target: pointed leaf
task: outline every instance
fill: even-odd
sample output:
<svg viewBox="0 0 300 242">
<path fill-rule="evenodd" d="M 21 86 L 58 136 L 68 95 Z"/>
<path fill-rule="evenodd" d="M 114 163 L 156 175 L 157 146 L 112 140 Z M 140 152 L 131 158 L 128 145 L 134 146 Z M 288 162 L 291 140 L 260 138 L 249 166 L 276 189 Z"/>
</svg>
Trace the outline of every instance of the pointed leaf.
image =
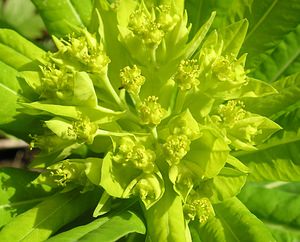
<svg viewBox="0 0 300 242">
<path fill-rule="evenodd" d="M 250 178 L 257 180 L 269 180 L 296 181 L 300 181 L 300 166 L 299 162 L 300 158 L 299 150 L 300 140 L 300 128 L 297 132 L 291 131 L 281 131 L 273 137 L 269 139 L 266 143 L 257 147 L 257 150 L 253 151 L 246 151 L 236 152 L 234 155 L 246 165 L 250 168 Z"/>
<path fill-rule="evenodd" d="M 283 36 L 292 31 L 298 26 L 300 19 L 298 12 L 300 11 L 300 2 L 297 0 L 284 1 L 276 0 L 268 0 L 262 1 L 258 0 L 254 0 L 250 11 L 245 16 L 249 22 L 249 30 L 247 35 L 243 46 L 242 51 L 248 53 L 247 66 L 251 68 L 255 68 L 261 61 L 261 53 L 271 50 L 280 42 Z"/>
<path fill-rule="evenodd" d="M 174 192 L 171 184 L 168 184 L 166 188 L 165 192 L 162 198 L 155 204 L 152 207 L 145 211 L 145 215 L 147 223 L 147 233 L 148 241 L 181 242 L 186 242 L 185 233 L 185 227 L 182 206 L 181 198 Z"/>
<path fill-rule="evenodd" d="M 91 18 L 92 8 L 92 0 L 58 0 L 54 2 L 52 1 L 36 0 L 32 0 L 39 12 L 49 32 L 54 35 L 58 37 L 62 37 L 66 35 L 75 31 L 76 27 L 81 27 L 88 26 Z"/>
<path fill-rule="evenodd" d="M 111 152 L 107 153 L 103 160 L 103 164 L 102 164 L 100 185 L 102 186 L 109 195 L 116 197 L 123 197 L 124 192 L 127 187 L 131 184 L 133 186 L 135 185 L 130 183 L 142 173 L 138 170 L 131 167 L 126 167 L 113 161 L 113 155 Z M 126 174 L 126 176 L 123 175 Z"/>
<path fill-rule="evenodd" d="M 279 225 L 294 227 L 296 229 L 300 229 L 300 198 L 299 193 L 293 193 L 282 190 L 280 184 L 272 188 L 272 183 L 268 184 L 250 183 L 246 185 L 239 195 L 239 197 L 253 214 L 257 216 L 265 221 L 273 223 L 277 223 Z"/>
<path fill-rule="evenodd" d="M 104 217 L 96 220 L 86 225 L 84 225 L 62 233 L 51 238 L 46 241 L 53 242 L 71 242 L 75 241 L 82 242 L 95 242 L 99 241 L 106 242 L 113 242 L 130 233 L 134 232 L 144 234 L 146 231 L 143 221 L 136 215 L 131 212 L 127 211 L 119 214 L 119 215 Z"/>
<path fill-rule="evenodd" d="M 0 228 L 9 222 L 15 217 L 20 214 L 33 207 L 38 203 L 44 200 L 48 196 L 52 194 L 51 189 L 46 187 L 32 185 L 30 182 L 34 180 L 38 175 L 38 173 L 24 170 L 20 169 L 10 168 L 1 168 L 0 171 Z"/>
<path fill-rule="evenodd" d="M 215 17 L 216 13 L 217 12 L 212 12 L 209 18 L 201 27 L 198 31 L 193 38 L 182 51 L 183 58 L 190 58 L 195 52 L 197 50 L 204 39 L 210 28 Z"/>
<path fill-rule="evenodd" d="M 217 203 L 233 197 L 236 196 L 244 185 L 246 181 L 247 177 L 247 175 L 231 168 L 224 167 L 219 174 L 210 181 L 209 180 L 206 184 L 211 194 L 206 194 L 206 195 L 210 200 L 213 203 Z"/>
<path fill-rule="evenodd" d="M 191 36 L 192 34 L 192 37 L 199 28 L 205 21 L 209 16 L 212 11 L 216 11 L 217 14 L 212 26 L 214 28 L 222 28 L 226 26 L 242 19 L 245 17 L 245 13 L 250 10 L 253 0 L 227 0 L 217 1 L 195 0 L 189 0 L 185 2 L 185 6 L 188 12 L 189 20 L 192 24 Z"/>
<path fill-rule="evenodd" d="M 36 242 L 44 241 L 61 227 L 72 221 L 92 207 L 96 205 L 97 197 L 94 192 L 89 192 L 82 194 L 75 190 L 71 192 L 55 195 L 47 199 L 33 208 L 18 216 L 1 230 L 0 237 L 0 241 L 13 241 Z"/>
<path fill-rule="evenodd" d="M 38 58 L 42 57 L 45 53 L 44 51 L 36 46 L 32 43 L 27 40 L 16 32 L 12 30 L 6 29 L 0 29 L 0 53 L 1 51 L 0 61 L 1 61 L 14 68 L 17 69 L 24 65 L 29 63 Z"/>
<path fill-rule="evenodd" d="M 184 158 L 184 164 L 194 173 L 199 177 L 204 178 L 204 177 L 209 178 L 215 177 L 225 165 L 227 157 L 229 153 L 229 149 L 227 145 L 224 140 L 215 136 L 210 130 L 203 130 L 202 136 L 196 140 L 192 141 L 190 146 L 190 150 Z"/>
<path fill-rule="evenodd" d="M 222 52 L 223 55 L 228 55 L 232 54 L 235 56 L 237 56 L 245 38 L 248 27 L 248 20 L 244 19 L 240 21 L 232 24 L 221 30 L 221 35 L 224 42 L 224 44 Z"/>
<path fill-rule="evenodd" d="M 257 98 L 255 102 L 253 99 L 245 99 L 244 102 L 246 106 L 246 109 L 254 113 L 260 114 L 266 116 L 270 116 L 274 119 L 285 113 L 293 110 L 300 107 L 299 99 L 300 93 L 300 71 L 299 73 L 289 76 L 278 81 L 273 83 L 273 87 L 278 91 L 278 93 L 271 95 L 263 97 Z"/>
<path fill-rule="evenodd" d="M 261 221 L 254 216 L 237 198 L 233 198 L 225 202 L 214 205 L 216 216 L 209 219 L 206 224 L 200 227 L 197 223 L 193 224 L 199 231 L 199 235 L 202 241 L 235 242 L 275 242 L 275 240 L 271 234 Z"/>
<path fill-rule="evenodd" d="M 30 115 L 44 115 L 59 116 L 79 120 L 82 116 L 87 116 L 93 122 L 101 124 L 105 123 L 109 123 L 117 119 L 123 115 L 123 112 L 114 111 L 109 109 L 103 108 L 98 106 L 94 108 L 90 107 L 69 106 L 50 104 L 39 102 L 35 102 L 31 103 L 21 103 L 20 105 L 26 108 L 19 109 L 23 112 Z"/>
<path fill-rule="evenodd" d="M 261 61 L 260 63 L 251 74 L 252 75 L 262 80 L 269 82 L 273 82 L 284 76 L 295 74 L 295 73 L 300 71 L 300 25 L 298 25 L 296 29 L 289 33 L 285 35 L 272 51 L 264 53 L 262 53 L 261 57 Z"/>
</svg>

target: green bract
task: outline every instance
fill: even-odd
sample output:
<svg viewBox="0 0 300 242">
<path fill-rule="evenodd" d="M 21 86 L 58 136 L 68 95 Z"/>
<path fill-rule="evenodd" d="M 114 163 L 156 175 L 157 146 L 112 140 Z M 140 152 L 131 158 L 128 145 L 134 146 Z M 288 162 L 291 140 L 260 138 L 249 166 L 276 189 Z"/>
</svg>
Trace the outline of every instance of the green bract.
<svg viewBox="0 0 300 242">
<path fill-rule="evenodd" d="M 148 1 L 131 0 L 117 1 L 112 4 L 104 0 L 95 0 L 92 10 L 91 24 L 85 27 L 69 26 L 74 32 L 62 37 L 52 36 L 57 51 L 40 54 L 20 68 L 20 77 L 31 94 L 28 98 L 19 100 L 18 109 L 22 116 L 32 119 L 37 127 L 28 131 L 31 138 L 31 148 L 40 150 L 30 167 L 42 169 L 34 184 L 47 184 L 66 193 L 77 189 L 82 193 L 96 191 L 98 204 L 94 212 L 95 217 L 114 211 L 120 200 L 140 201 L 147 227 L 146 240 L 154 242 L 192 242 L 190 228 L 202 230 L 218 222 L 221 204 L 239 204 L 235 197 L 244 185 L 250 169 L 234 155 L 240 152 L 253 152 L 281 127 L 270 119 L 247 109 L 247 101 L 256 102 L 255 100 L 277 92 L 271 85 L 248 76 L 249 70 L 245 67 L 246 55 L 238 53 L 248 27 L 246 19 L 218 30 L 211 28 L 216 12 L 212 13 L 202 27 L 192 36 L 187 13 L 183 7 L 183 1 Z M 236 36 L 228 36 L 234 32 Z"/>
</svg>

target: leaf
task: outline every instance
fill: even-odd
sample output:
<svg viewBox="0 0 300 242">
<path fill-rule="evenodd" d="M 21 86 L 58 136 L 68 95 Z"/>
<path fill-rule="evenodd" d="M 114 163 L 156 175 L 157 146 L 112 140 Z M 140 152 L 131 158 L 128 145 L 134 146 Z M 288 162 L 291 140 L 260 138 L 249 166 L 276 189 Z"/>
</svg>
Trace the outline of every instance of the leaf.
<svg viewBox="0 0 300 242">
<path fill-rule="evenodd" d="M 244 43 L 242 50 L 244 52 L 249 53 L 247 61 L 247 66 L 254 69 L 261 61 L 261 53 L 263 53 L 271 50 L 281 41 L 283 36 L 294 30 L 298 25 L 300 21 L 300 17 L 298 13 L 300 10 L 300 2 L 297 0 L 284 1 L 276 0 L 268 0 L 262 1 L 258 0 L 254 0 L 251 9 L 245 16 L 249 21 L 249 30 Z"/>
<path fill-rule="evenodd" d="M 206 182 L 205 185 L 206 187 L 210 192 L 204 195 L 209 198 L 212 203 L 217 203 L 236 196 L 240 191 L 244 185 L 246 181 L 247 177 L 247 175 L 234 169 L 230 168 L 224 167 L 218 175 L 211 180 Z"/>
<path fill-rule="evenodd" d="M 1 168 L 0 171 L 0 228 L 4 225 L 11 221 L 14 217 L 31 208 L 38 203 L 42 201 L 48 196 L 52 194 L 51 189 L 46 187 L 39 186 L 35 186 L 29 183 L 33 180 L 38 176 L 38 172 L 33 172 L 20 169 L 10 168 Z"/>
<path fill-rule="evenodd" d="M 20 105 L 24 107 L 20 110 L 25 113 L 31 115 L 42 115 L 59 116 L 78 120 L 78 119 L 82 118 L 82 115 L 89 117 L 90 120 L 99 124 L 109 123 L 121 117 L 125 113 L 121 112 L 115 111 L 98 106 L 94 108 L 90 107 L 70 106 L 43 103 L 41 102 L 33 102 L 31 103 L 21 103 Z"/>
<path fill-rule="evenodd" d="M 0 53 L 1 51 L 0 61 L 1 61 L 15 69 L 21 68 L 24 65 L 30 63 L 34 60 L 42 57 L 45 53 L 44 51 L 14 31 L 9 29 L 0 29 Z"/>
<path fill-rule="evenodd" d="M 300 71 L 299 73 L 292 75 L 273 83 L 273 87 L 278 91 L 278 93 L 263 97 L 257 98 L 255 102 L 252 98 L 243 100 L 246 106 L 246 109 L 254 113 L 266 116 L 271 117 L 275 119 L 280 116 L 297 108 L 300 107 L 299 97 L 300 95 Z"/>
<path fill-rule="evenodd" d="M 236 197 L 226 201 L 215 205 L 214 206 L 216 217 L 211 217 L 204 226 L 199 226 L 199 223 L 194 223 L 192 224 L 198 231 L 201 241 L 236 242 L 275 242 L 275 240 L 271 234 L 261 221 L 254 216 Z"/>
<path fill-rule="evenodd" d="M 186 0 L 185 3 L 185 8 L 187 9 L 189 20 L 192 24 L 191 36 L 192 34 L 192 37 L 195 33 L 209 16 L 212 11 L 216 11 L 217 13 L 216 17 L 213 23 L 213 28 L 222 28 L 230 24 L 240 20 L 244 18 L 245 14 L 250 8 L 253 0 L 230 0 L 216 1 L 194 0 Z"/>
<path fill-rule="evenodd" d="M 129 65 L 128 60 L 127 51 L 124 46 L 120 44 L 118 40 L 119 32 L 118 27 L 117 12 L 112 10 L 109 6 L 109 4 L 107 1 L 95 0 L 94 3 L 94 10 L 93 12 L 89 30 L 96 33 L 100 35 L 103 40 L 105 47 L 106 52 L 112 61 L 109 65 L 108 71 L 111 78 L 110 79 L 114 87 L 118 89 L 119 81 L 119 70 L 125 66 Z M 122 1 L 121 5 L 118 7 L 122 7 L 122 4 L 127 4 L 128 0 L 126 2 Z M 128 13 L 128 7 L 124 10 Z M 123 59 L 118 57 L 123 56 Z M 100 21 L 100 26 L 98 26 L 99 24 Z"/>
<path fill-rule="evenodd" d="M 49 32 L 57 37 L 62 37 L 70 33 L 75 32 L 78 27 L 82 28 L 88 26 L 91 18 L 92 8 L 92 0 L 58 0 L 54 2 L 52 1 L 36 0 L 32 0 L 39 12 Z"/>
<path fill-rule="evenodd" d="M 223 45 L 222 53 L 223 55 L 227 55 L 234 54 L 234 56 L 237 56 L 245 38 L 248 27 L 248 20 L 244 19 L 237 22 L 227 26 L 223 29 L 221 31 L 221 35 L 224 42 L 224 47 Z"/>
<path fill-rule="evenodd" d="M 170 242 L 186 242 L 185 233 L 185 227 L 183 213 L 181 198 L 173 191 L 172 185 L 167 181 L 165 181 L 166 188 L 163 197 L 149 209 L 144 211 L 146 219 L 147 225 L 147 237 L 146 241 L 153 242 L 159 241 Z"/>
<path fill-rule="evenodd" d="M 109 216 L 103 217 L 92 222 L 86 225 L 81 226 L 59 234 L 46 241 L 53 242 L 71 242 L 75 241 L 82 242 L 84 241 L 89 242 L 99 241 L 104 242 L 113 242 L 130 233 L 134 232 L 138 233 L 145 234 L 146 230 L 143 222 L 138 216 L 131 212 L 127 211 L 113 216 Z"/>
<path fill-rule="evenodd" d="M 233 154 L 246 165 L 250 168 L 250 178 L 258 181 L 265 180 L 273 181 L 277 180 L 286 181 L 300 181 L 300 155 L 298 150 L 300 143 L 300 128 L 297 132 L 289 131 L 281 131 L 273 137 L 268 140 L 265 144 L 258 146 L 256 151 L 249 151 L 237 152 Z"/>
<path fill-rule="evenodd" d="M 30 0 L 10 0 L 5 2 L 5 3 L 0 14 L 0 20 L 7 24 L 6 28 L 8 27 L 15 30 L 24 36 L 31 39 L 35 39 L 43 37 L 44 26 L 43 22 L 40 16 L 36 14 L 36 10 L 34 5 L 32 4 Z"/>
<path fill-rule="evenodd" d="M 142 172 L 132 167 L 124 166 L 113 161 L 113 156 L 112 152 L 108 152 L 104 158 L 103 161 L 101 172 L 101 178 L 100 183 L 101 187 L 103 187 L 108 194 L 114 197 L 123 197 L 125 189 L 131 184 L 133 187 L 132 181 L 138 182 L 134 179 L 137 178 L 141 173 Z M 126 174 L 126 176 L 123 175 Z"/>
<path fill-rule="evenodd" d="M 280 78 L 285 76 L 294 74 L 300 71 L 300 25 L 298 25 L 296 29 L 292 31 L 285 35 L 272 51 L 266 53 L 262 53 L 261 57 L 261 61 L 260 63 L 251 74 L 251 75 L 255 76 L 260 79 L 269 82 L 273 82 Z"/>
<path fill-rule="evenodd" d="M 284 226 L 291 229 L 300 229 L 300 198 L 299 193 L 293 193 L 282 190 L 280 184 L 272 188 L 272 183 L 266 184 L 252 183 L 247 184 L 239 195 L 239 197 L 253 214 L 257 216 L 267 222 L 279 225 Z"/>
<path fill-rule="evenodd" d="M 272 233 L 277 242 L 296 242 L 300 241 L 300 231 L 292 227 L 282 225 L 278 225 L 278 224 L 263 220 L 264 224 L 267 225 L 267 226 Z"/>
<path fill-rule="evenodd" d="M 183 55 L 183 58 L 190 58 L 195 52 L 197 50 L 204 39 L 210 28 L 212 24 L 216 14 L 216 12 L 212 12 L 210 16 L 206 22 L 201 26 L 193 38 L 180 53 Z"/>
<path fill-rule="evenodd" d="M 19 82 L 17 78 L 17 71 L 0 61 L 0 70 L 1 68 L 0 77 L 0 90 L 1 94 L 0 97 L 0 101 L 2 104 L 0 110 L 0 124 L 8 123 L 9 122 L 15 119 L 12 118 L 17 114 L 16 108 L 17 110 L 17 101 L 20 99 L 24 99 L 20 94 L 21 88 Z"/>
<path fill-rule="evenodd" d="M 247 78 L 247 84 L 242 86 L 239 88 L 234 89 L 225 96 L 228 99 L 244 98 L 261 97 L 268 96 L 272 94 L 276 94 L 277 92 L 275 88 L 269 84 L 265 82 L 252 78 Z M 253 103 L 253 99 L 248 99 L 251 100 Z"/>
<path fill-rule="evenodd" d="M 201 137 L 193 141 L 190 146 L 190 150 L 184 158 L 182 162 L 185 166 L 189 168 L 197 177 L 201 177 L 211 178 L 216 176 L 224 166 L 229 152 L 229 148 L 223 139 L 217 137 L 209 130 L 203 130 Z"/>
<path fill-rule="evenodd" d="M 0 237 L 0 241 L 14 241 L 35 242 L 44 241 L 52 234 L 60 228 L 73 220 L 85 212 L 91 207 L 95 206 L 98 198 L 95 192 L 87 192 L 81 195 L 77 190 L 67 193 L 57 194 L 45 200 L 33 208 L 21 214 L 9 223 L 1 230 Z"/>
<path fill-rule="evenodd" d="M 0 61 L 0 94 L 1 92 L 0 99 L 1 106 L 0 109 L 0 129 L 6 132 L 16 136 L 25 140 L 28 140 L 28 130 L 35 131 L 39 128 L 36 124 L 33 118 L 20 114 L 17 110 L 20 106 L 18 104 L 19 101 L 28 101 L 27 97 L 28 98 L 34 98 L 23 79 L 18 78 L 18 72 L 14 69 L 6 64 Z M 28 129 L 24 129 L 25 126 Z"/>
</svg>

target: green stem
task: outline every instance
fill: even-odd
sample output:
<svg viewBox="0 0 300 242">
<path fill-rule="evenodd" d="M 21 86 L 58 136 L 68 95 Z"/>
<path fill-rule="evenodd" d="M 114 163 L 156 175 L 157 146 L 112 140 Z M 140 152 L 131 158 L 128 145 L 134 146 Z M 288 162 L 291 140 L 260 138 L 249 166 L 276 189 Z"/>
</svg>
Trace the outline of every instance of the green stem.
<svg viewBox="0 0 300 242">
<path fill-rule="evenodd" d="M 186 92 L 185 92 L 180 89 L 179 88 L 176 98 L 174 110 L 174 113 L 180 113 L 182 111 L 186 96 Z"/>
<path fill-rule="evenodd" d="M 118 137 L 127 136 L 135 136 L 131 133 L 125 132 L 115 132 L 103 130 L 98 129 L 96 133 L 96 136 L 114 136 Z"/>
<path fill-rule="evenodd" d="M 105 87 L 110 94 L 111 94 L 113 98 L 116 102 L 121 108 L 124 108 L 124 105 L 118 94 L 117 94 L 110 81 L 107 75 L 105 75 L 103 79 L 103 84 L 104 82 Z"/>
<path fill-rule="evenodd" d="M 155 125 L 152 129 L 151 127 L 151 131 L 152 135 L 156 141 L 158 139 L 158 135 L 156 126 Z"/>
</svg>

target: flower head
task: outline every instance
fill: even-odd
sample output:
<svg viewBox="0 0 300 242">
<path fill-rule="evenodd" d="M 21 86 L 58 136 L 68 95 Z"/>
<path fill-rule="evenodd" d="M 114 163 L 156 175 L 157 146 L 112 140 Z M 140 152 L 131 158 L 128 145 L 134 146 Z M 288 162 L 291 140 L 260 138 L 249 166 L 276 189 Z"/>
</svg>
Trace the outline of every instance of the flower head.
<svg viewBox="0 0 300 242">
<path fill-rule="evenodd" d="M 135 65 L 132 67 L 127 66 L 122 69 L 120 73 L 121 80 L 121 84 L 129 93 L 136 94 L 136 95 L 139 94 L 141 86 L 143 85 L 145 81 L 145 77 L 141 74 L 141 70 Z"/>
<path fill-rule="evenodd" d="M 166 110 L 162 108 L 160 104 L 158 102 L 158 97 L 154 96 L 148 96 L 140 106 L 138 110 L 140 115 L 141 120 L 143 124 L 156 125 L 158 125 L 166 114 Z"/>
<path fill-rule="evenodd" d="M 68 134 L 66 135 L 72 136 L 79 142 L 86 142 L 90 145 L 93 141 L 97 131 L 98 127 L 97 125 L 89 120 L 89 118 L 84 116 L 85 117 L 81 117 L 80 119 L 73 122 L 71 127 L 68 130 Z"/>
<path fill-rule="evenodd" d="M 167 139 L 163 146 L 166 157 L 166 159 L 170 166 L 174 164 L 178 164 L 181 160 L 187 153 L 189 150 L 190 142 L 189 138 L 185 135 L 170 135 Z"/>
<path fill-rule="evenodd" d="M 193 59 L 191 60 L 182 60 L 179 65 L 177 72 L 174 77 L 174 80 L 178 85 L 181 90 L 189 90 L 198 86 L 200 82 L 199 79 L 200 71 L 199 66 L 197 62 L 198 61 Z"/>
<path fill-rule="evenodd" d="M 140 143 L 135 143 L 132 139 L 128 137 L 125 137 L 121 139 L 120 144 L 118 147 L 118 152 L 114 155 L 113 159 L 114 161 L 123 165 L 130 165 L 146 173 L 150 173 L 154 171 L 155 165 L 154 160 L 155 162 L 156 156 L 155 152 L 150 149 L 146 149 L 146 147 Z"/>
<path fill-rule="evenodd" d="M 41 83 L 39 90 L 41 97 L 46 98 L 51 98 L 66 99 L 73 95 L 74 77 L 73 73 L 69 71 L 65 68 L 64 67 L 60 68 L 56 65 L 53 63 L 49 63 L 49 64 L 44 66 L 40 66 L 41 72 L 42 72 Z"/>
</svg>

